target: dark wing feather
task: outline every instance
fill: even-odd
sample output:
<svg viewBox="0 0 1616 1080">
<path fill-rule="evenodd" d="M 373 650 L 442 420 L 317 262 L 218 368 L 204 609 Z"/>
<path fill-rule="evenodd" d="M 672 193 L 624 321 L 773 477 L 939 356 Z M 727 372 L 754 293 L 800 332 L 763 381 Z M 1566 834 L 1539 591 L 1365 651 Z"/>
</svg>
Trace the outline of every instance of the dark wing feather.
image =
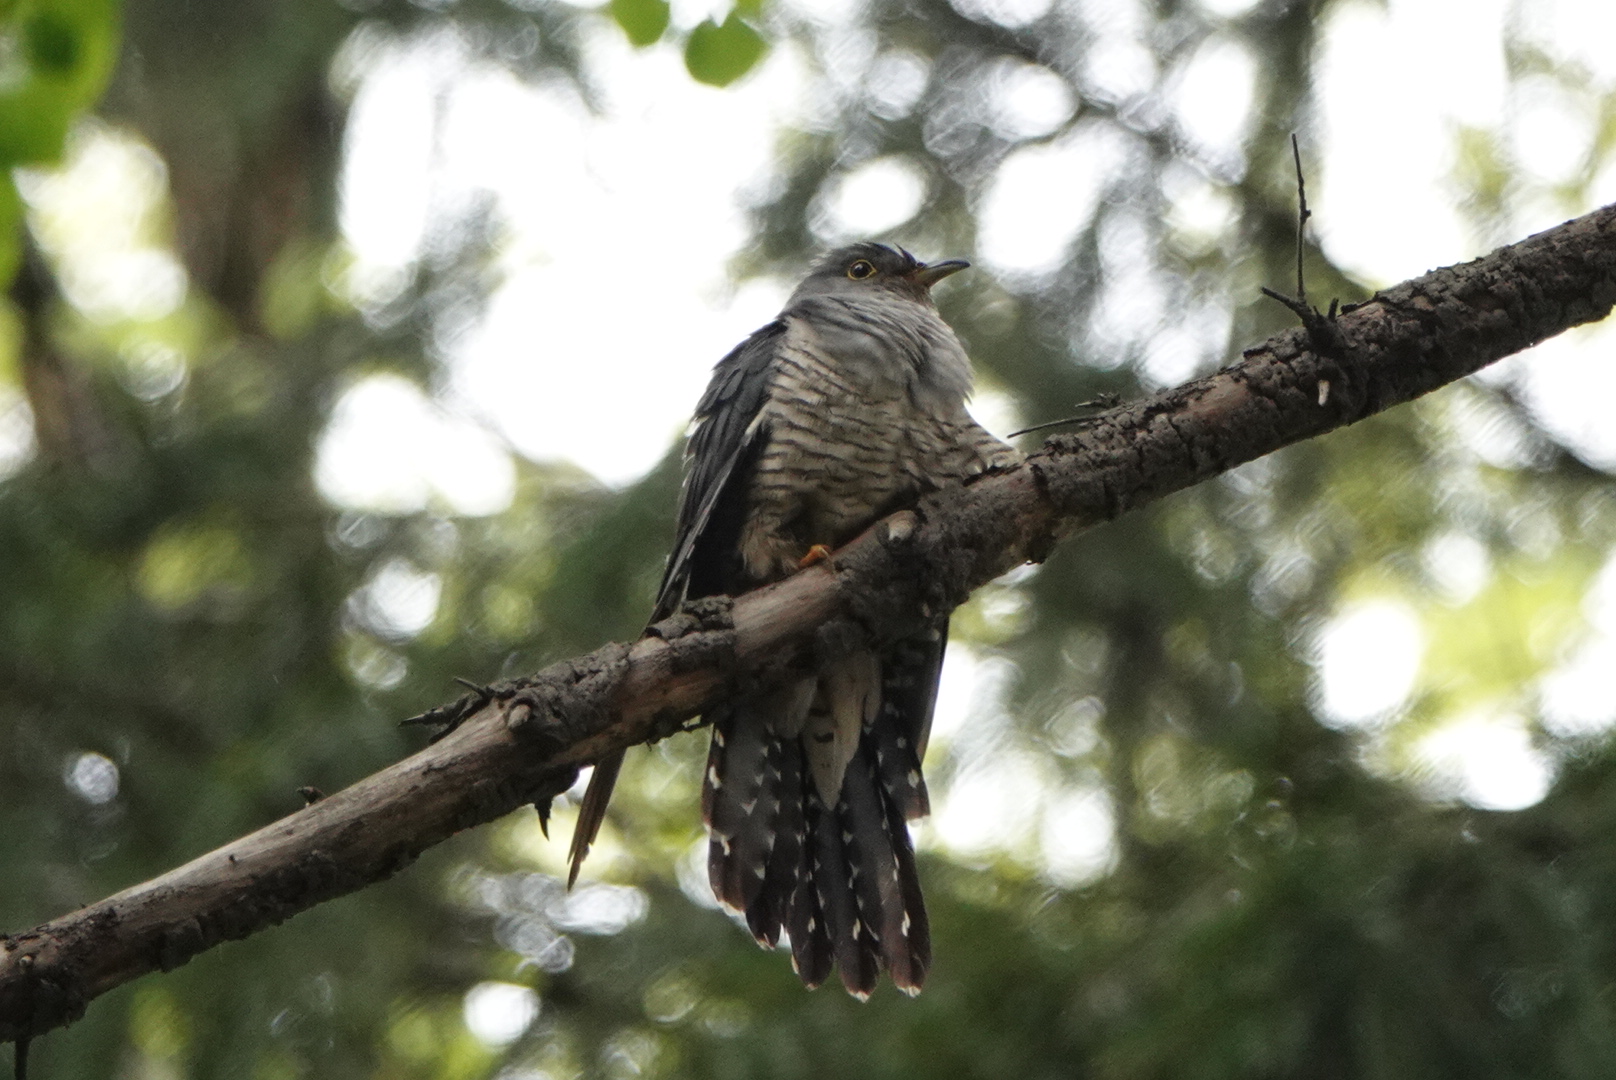
<svg viewBox="0 0 1616 1080">
<path fill-rule="evenodd" d="M 766 433 L 755 423 L 766 401 L 776 349 L 787 328 L 778 319 L 757 330 L 719 362 L 695 413 L 696 428 L 686 449 L 687 472 L 681 493 L 675 542 L 659 590 L 651 622 L 668 617 L 687 597 L 707 595 L 727 589 L 745 511 L 744 498 L 751 463 Z M 620 750 L 599 760 L 583 799 L 570 850 L 570 886 L 598 833 L 623 759 Z"/>
<path fill-rule="evenodd" d="M 686 450 L 687 473 L 681 495 L 675 541 L 657 598 L 653 622 L 670 614 L 683 600 L 721 590 L 721 579 L 737 548 L 744 509 L 742 504 L 754 457 L 767 432 L 756 422 L 767 398 L 777 348 L 787 329 L 783 321 L 777 320 L 757 330 L 720 361 L 695 414 L 696 427 Z"/>
</svg>

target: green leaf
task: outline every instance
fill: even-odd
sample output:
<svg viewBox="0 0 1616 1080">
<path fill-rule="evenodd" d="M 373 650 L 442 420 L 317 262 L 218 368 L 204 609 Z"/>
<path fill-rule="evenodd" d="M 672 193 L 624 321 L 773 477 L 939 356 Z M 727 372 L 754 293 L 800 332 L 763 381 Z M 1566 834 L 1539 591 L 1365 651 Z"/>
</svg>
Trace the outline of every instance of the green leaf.
<svg viewBox="0 0 1616 1080">
<path fill-rule="evenodd" d="M 736 0 L 732 8 L 735 13 L 754 21 L 761 15 L 764 5 L 764 0 Z"/>
<path fill-rule="evenodd" d="M 11 5 L 5 18 L 0 18 L 0 37 L 13 37 L 20 44 L 9 75 L 0 91 L 0 167 L 53 160 L 60 155 L 69 125 L 77 114 L 95 103 L 104 88 L 116 58 L 119 33 L 119 5 L 117 0 L 33 0 Z"/>
<path fill-rule="evenodd" d="M 720 24 L 708 19 L 693 29 L 686 43 L 685 60 L 688 71 L 696 81 L 716 86 L 727 86 L 751 70 L 767 51 L 767 44 L 755 30 L 733 12 Z"/>
<path fill-rule="evenodd" d="M 610 14 L 623 30 L 631 43 L 637 47 L 645 47 L 659 40 L 668 27 L 670 18 L 670 6 L 667 0 L 611 0 L 609 7 Z"/>
</svg>

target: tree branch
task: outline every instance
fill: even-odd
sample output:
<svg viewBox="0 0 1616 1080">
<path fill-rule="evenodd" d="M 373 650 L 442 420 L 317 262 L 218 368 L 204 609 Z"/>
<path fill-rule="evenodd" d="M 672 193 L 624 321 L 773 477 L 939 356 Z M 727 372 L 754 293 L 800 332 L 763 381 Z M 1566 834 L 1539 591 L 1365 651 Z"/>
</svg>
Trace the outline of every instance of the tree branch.
<svg viewBox="0 0 1616 1080">
<path fill-rule="evenodd" d="M 1323 356 L 1301 328 L 1279 334 L 1220 372 L 1103 414 L 1079 433 L 1053 438 L 1023 465 L 935 495 L 873 527 L 826 562 L 738 599 L 700 601 L 631 644 L 617 644 L 468 696 L 440 712 L 465 721 L 446 738 L 363 781 L 157 878 L 16 936 L 0 937 L 0 1042 L 36 1035 L 80 1017 L 94 997 L 150 971 L 171 969 L 222 941 L 245 937 L 317 904 L 392 875 L 439 840 L 534 801 L 543 806 L 573 783 L 578 768 L 606 752 L 668 735 L 716 696 L 863 639 L 889 640 L 915 629 L 925 615 L 957 606 L 976 587 L 1024 561 L 1041 561 L 1060 538 L 1298 441 L 1328 432 L 1419 396 L 1571 327 L 1605 317 L 1616 301 L 1616 206 L 1610 206 L 1463 266 L 1435 271 L 1342 312 Z"/>
</svg>

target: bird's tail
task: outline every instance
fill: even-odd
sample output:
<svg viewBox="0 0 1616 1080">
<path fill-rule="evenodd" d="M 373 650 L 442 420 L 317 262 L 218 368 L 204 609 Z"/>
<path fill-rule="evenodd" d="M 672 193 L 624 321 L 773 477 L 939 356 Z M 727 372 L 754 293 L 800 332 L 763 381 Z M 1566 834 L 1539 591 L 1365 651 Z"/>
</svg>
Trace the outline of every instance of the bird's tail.
<svg viewBox="0 0 1616 1080">
<path fill-rule="evenodd" d="M 769 698 L 740 700 L 714 712 L 712 746 L 704 779 L 703 811 L 710 830 L 709 871 L 713 891 L 723 904 L 743 914 L 759 944 L 772 947 L 787 933 L 797 973 L 809 987 L 820 985 L 836 966 L 848 991 L 861 999 L 872 993 L 881 970 L 887 971 L 898 988 L 913 995 L 921 990 L 931 958 L 929 927 L 906 821 L 929 812 L 920 766 L 924 727 L 929 719 L 941 646 L 934 646 L 924 694 L 913 693 L 913 671 L 890 655 L 883 667 L 881 708 L 871 710 L 847 759 L 835 799 L 823 799 L 809 743 L 815 729 L 806 712 L 824 707 L 829 681 L 812 679 Z M 906 714 L 917 704 L 923 705 L 924 717 Z"/>
</svg>

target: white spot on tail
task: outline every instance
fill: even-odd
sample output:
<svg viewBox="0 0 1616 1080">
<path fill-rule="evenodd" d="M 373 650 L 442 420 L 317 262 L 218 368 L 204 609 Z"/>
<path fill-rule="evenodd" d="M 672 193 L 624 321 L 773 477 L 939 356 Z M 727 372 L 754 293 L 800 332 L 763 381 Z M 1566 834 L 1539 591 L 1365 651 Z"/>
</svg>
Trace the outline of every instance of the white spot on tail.
<svg viewBox="0 0 1616 1080">
<path fill-rule="evenodd" d="M 721 730 L 715 728 L 713 734 L 713 743 L 721 749 L 725 747 L 725 740 Z"/>
<path fill-rule="evenodd" d="M 722 787 L 722 780 L 716 769 L 716 765 L 709 765 L 706 778 L 709 785 L 712 789 L 716 790 Z"/>
</svg>

